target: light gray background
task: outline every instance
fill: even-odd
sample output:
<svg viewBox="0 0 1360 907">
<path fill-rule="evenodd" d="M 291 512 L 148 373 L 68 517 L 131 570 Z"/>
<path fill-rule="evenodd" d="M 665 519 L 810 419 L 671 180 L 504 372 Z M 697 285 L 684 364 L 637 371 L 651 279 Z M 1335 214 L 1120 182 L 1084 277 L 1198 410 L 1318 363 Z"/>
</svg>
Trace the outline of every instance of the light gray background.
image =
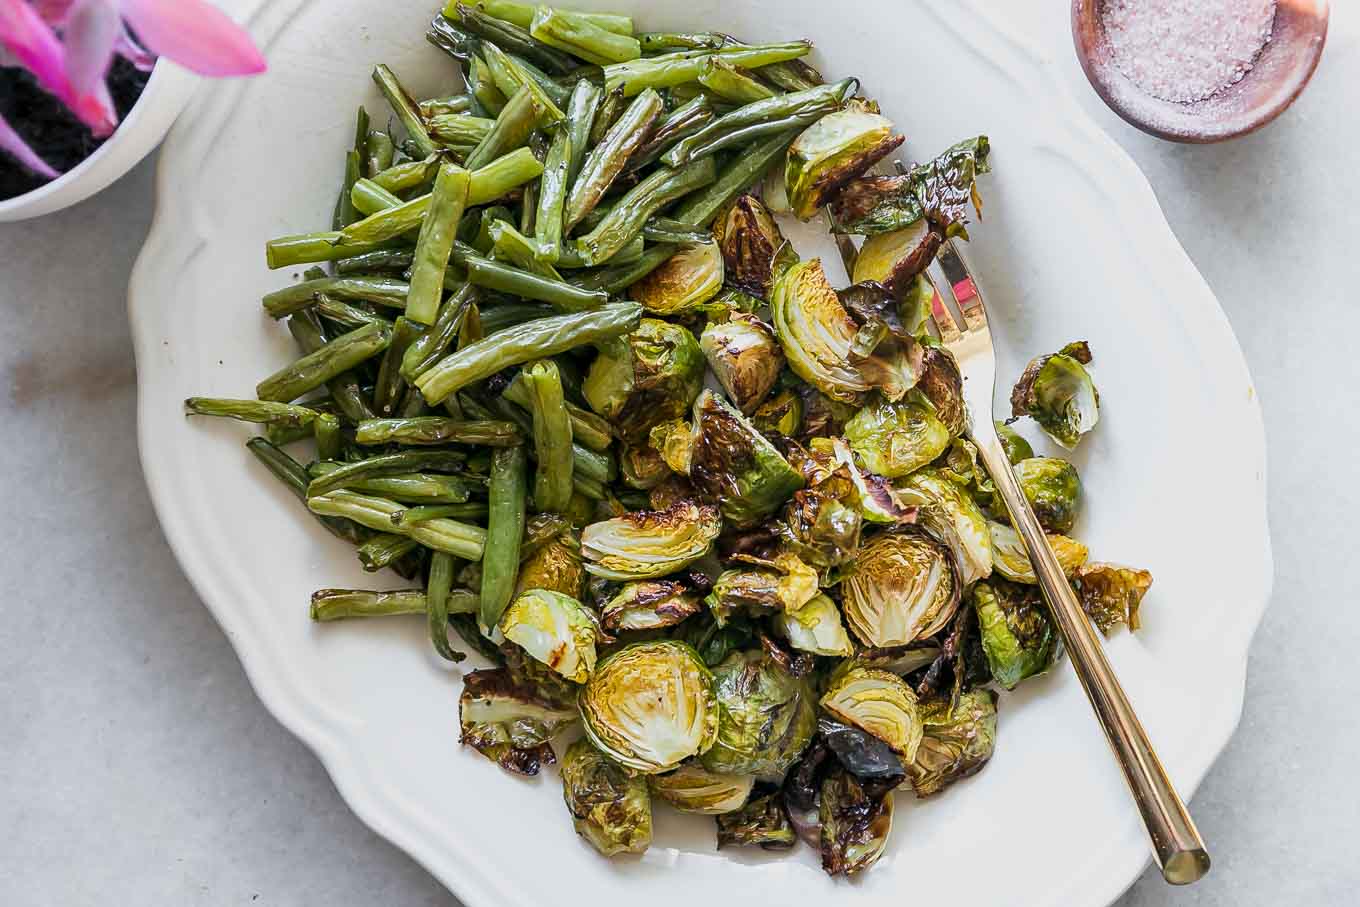
<svg viewBox="0 0 1360 907">
<path fill-rule="evenodd" d="M 163 539 L 143 484 L 135 443 L 135 375 L 125 309 L 125 284 L 152 214 L 153 160 L 92 201 L 37 222 L 0 226 L 0 411 L 4 513 L 0 570 L 0 901 L 8 905 L 456 904 L 430 876 L 350 815 L 318 761 L 261 707 L 223 635 L 184 578 Z M 1352 758 L 1360 743 L 1353 715 L 1360 614 L 1350 580 L 1360 499 L 1354 472 L 1360 437 L 1355 354 L 1360 328 L 1360 176 L 1357 171 L 1360 35 L 1353 9 L 1337 9 L 1327 52 L 1311 88 L 1285 117 L 1259 134 L 1218 147 L 1181 147 L 1155 141 L 1122 124 L 1090 93 L 1072 57 L 1064 2 L 1026 0 L 1027 29 L 1060 67 L 1084 105 L 1146 171 L 1177 234 L 1228 312 L 1258 385 L 1268 427 L 1271 519 L 1277 575 L 1274 599 L 1254 643 L 1242 726 L 1192 803 L 1216 859 L 1213 873 L 1194 889 L 1171 890 L 1147 872 L 1121 904 L 1352 904 L 1360 876 L 1354 850 L 1358 786 Z M 1187 469 L 1210 470 L 1192 437 L 1182 439 Z"/>
</svg>

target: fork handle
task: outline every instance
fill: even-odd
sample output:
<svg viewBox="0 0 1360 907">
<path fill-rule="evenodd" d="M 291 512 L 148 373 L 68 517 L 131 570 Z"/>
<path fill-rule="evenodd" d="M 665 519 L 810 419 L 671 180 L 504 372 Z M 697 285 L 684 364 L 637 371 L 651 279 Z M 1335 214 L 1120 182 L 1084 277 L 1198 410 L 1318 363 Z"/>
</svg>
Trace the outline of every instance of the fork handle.
<svg viewBox="0 0 1360 907">
<path fill-rule="evenodd" d="M 1104 731 L 1149 833 L 1155 857 L 1167 882 L 1179 885 L 1195 882 L 1209 870 L 1210 861 L 1204 842 L 1165 770 L 1110 665 L 1097 634 L 1081 606 L 1021 488 L 997 437 L 975 438 L 983 461 L 1000 493 L 1028 553 L 1043 592 L 1079 680 Z"/>
</svg>

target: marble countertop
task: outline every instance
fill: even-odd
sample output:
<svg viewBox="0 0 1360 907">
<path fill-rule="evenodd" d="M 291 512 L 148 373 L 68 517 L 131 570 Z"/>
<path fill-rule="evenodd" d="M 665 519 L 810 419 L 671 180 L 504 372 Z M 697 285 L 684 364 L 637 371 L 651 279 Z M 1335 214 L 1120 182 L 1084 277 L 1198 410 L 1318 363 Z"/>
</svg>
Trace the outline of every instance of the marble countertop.
<svg viewBox="0 0 1360 907">
<path fill-rule="evenodd" d="M 135 439 L 135 374 L 125 310 L 126 282 L 151 216 L 154 159 L 90 202 L 36 222 L 0 226 L 0 408 L 7 431 L 3 472 L 7 519 L 0 555 L 0 579 L 7 589 L 0 630 L 0 869 L 6 905 L 178 904 L 456 905 L 456 901 L 415 863 L 372 833 L 347 810 L 319 762 L 267 713 L 253 694 L 230 646 L 181 573 L 160 531 L 143 483 Z M 1353 844 L 1357 784 L 1350 757 L 1360 746 L 1360 730 L 1346 718 L 1357 686 L 1352 658 L 1360 643 L 1360 613 L 1343 571 L 1354 554 L 1360 486 L 1350 473 L 1360 439 L 1353 346 L 1360 329 L 1360 256 L 1353 247 L 1360 192 L 1354 150 L 1360 143 L 1354 86 L 1360 85 L 1360 8 L 1337 2 L 1327 51 L 1310 89 L 1279 121 L 1257 134 L 1222 146 L 1180 147 L 1149 138 L 1122 123 L 1088 90 L 1071 52 L 1065 3 L 1026 0 L 1013 5 L 1093 116 L 1134 157 L 1148 176 L 1178 237 L 1219 297 L 1246 353 L 1265 411 L 1277 591 L 1254 643 L 1241 728 L 1192 801 L 1193 811 L 1216 859 L 1212 875 L 1192 889 L 1172 890 L 1149 871 L 1120 902 L 1124 905 L 1336 904 L 1352 901 L 1360 880 Z M 1187 469 L 1213 469 L 1195 461 L 1195 439 L 1185 438 Z"/>
</svg>

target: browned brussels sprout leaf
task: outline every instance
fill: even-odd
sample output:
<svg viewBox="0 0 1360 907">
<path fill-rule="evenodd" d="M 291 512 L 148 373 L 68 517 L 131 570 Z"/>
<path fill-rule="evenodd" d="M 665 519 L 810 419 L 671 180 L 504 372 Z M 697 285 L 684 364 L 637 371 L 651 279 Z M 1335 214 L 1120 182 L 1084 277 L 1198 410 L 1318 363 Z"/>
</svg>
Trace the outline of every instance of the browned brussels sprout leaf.
<svg viewBox="0 0 1360 907">
<path fill-rule="evenodd" d="M 796 611 L 818 594 L 818 573 L 792 553 L 781 553 L 768 562 L 748 555 L 738 555 L 731 558 L 752 565 L 724 571 L 715 581 L 706 603 L 719 624 L 724 624 L 737 614 L 755 617 L 781 612 Z"/>
<path fill-rule="evenodd" d="M 784 389 L 759 404 L 751 416 L 752 424 L 765 435 L 780 435 L 791 438 L 800 435 L 803 419 L 803 401 L 793 390 Z"/>
<path fill-rule="evenodd" d="M 853 267 L 852 278 L 856 283 L 873 281 L 880 283 L 896 294 L 903 294 L 934 259 L 944 239 L 943 234 L 924 220 L 920 220 L 900 230 L 871 236 L 862 245 Z"/>
<path fill-rule="evenodd" d="M 722 251 L 728 284 L 761 299 L 768 298 L 772 277 L 797 261 L 797 256 L 787 242 L 774 218 L 762 202 L 754 195 L 744 194 L 736 199 L 713 223 L 714 238 Z"/>
<path fill-rule="evenodd" d="M 777 793 L 753 799 L 745 806 L 737 811 L 716 816 L 718 849 L 733 846 L 757 846 L 767 850 L 782 850 L 792 848 L 797 840 L 797 836 L 783 807 L 782 799 Z"/>
<path fill-rule="evenodd" d="M 844 770 L 834 770 L 822 783 L 820 798 L 821 847 L 823 870 L 830 875 L 852 875 L 873 865 L 883 853 L 892 826 L 893 800 L 891 792 L 885 792 L 875 798 L 855 776 Z"/>
<path fill-rule="evenodd" d="M 981 217 L 981 205 L 976 186 L 976 175 L 990 171 L 987 158 L 991 147 L 986 136 L 979 136 L 956 144 L 931 161 L 915 166 L 906 175 L 886 177 L 863 177 L 847 185 L 831 205 L 834 232 L 873 236 L 898 230 L 924 219 L 949 236 L 960 235 L 966 238 L 965 228 L 970 204 Z"/>
<path fill-rule="evenodd" d="M 1053 664 L 1058 648 L 1058 637 L 1047 614 L 1047 608 L 1037 587 L 1018 584 L 995 577 L 974 586 L 971 595 L 980 626 L 982 644 L 994 679 L 1006 689 L 1013 689 L 1024 679 L 1044 672 Z"/>
<path fill-rule="evenodd" d="M 525 775 L 536 775 L 543 764 L 555 764 L 555 757 L 549 742 L 560 731 L 578 719 L 573 699 L 558 700 L 532 688 L 517 683 L 507 669 L 474 670 L 465 675 L 459 706 L 461 732 L 460 743 L 473 747 L 506 770 Z"/>
<path fill-rule="evenodd" d="M 620 473 L 625 484 L 637 490 L 650 491 L 674 474 L 671 468 L 657 450 L 651 447 L 649 443 L 621 444 L 618 452 L 619 456 Z"/>
<path fill-rule="evenodd" d="M 755 630 L 750 621 L 740 617 L 734 618 L 721 626 L 710 614 L 702 614 L 679 627 L 678 637 L 693 646 L 707 666 L 711 668 L 721 663 L 732 653 L 747 648 L 755 639 Z"/>
<path fill-rule="evenodd" d="M 824 116 L 795 139 L 788 151 L 785 172 L 786 191 L 795 215 L 805 221 L 811 219 L 819 209 L 833 199 L 840 190 L 906 141 L 903 135 L 893 133 L 893 125 L 889 120 L 861 105 L 850 104 L 843 110 Z"/>
<path fill-rule="evenodd" d="M 803 483 L 801 476 L 791 468 L 780 452 L 735 409 L 711 390 L 704 390 L 695 402 L 693 411 L 694 439 L 689 474 L 692 483 L 703 498 L 717 504 L 724 518 L 739 528 L 754 525 L 777 510 Z"/>
<path fill-rule="evenodd" d="M 1035 357 L 1028 365 L 1011 392 L 1012 420 L 1028 415 L 1057 443 L 1068 449 L 1074 449 L 1083 435 L 1095 427 L 1099 418 L 1099 394 L 1085 366 L 1091 361 L 1089 346 L 1084 341 L 1066 345 L 1058 354 Z"/>
<path fill-rule="evenodd" d="M 1132 631 L 1140 627 L 1139 610 L 1142 599 L 1152 584 L 1152 577 L 1149 571 L 1107 563 L 1090 563 L 1078 568 L 1073 583 L 1086 612 L 1106 636 L 1119 624 L 1126 623 Z"/>
<path fill-rule="evenodd" d="M 639 630 L 663 628 L 673 626 L 698 613 L 702 608 L 702 600 L 685 583 L 674 580 L 654 580 L 628 583 L 602 608 L 601 621 L 606 630 Z"/>
<path fill-rule="evenodd" d="M 561 772 L 565 799 L 577 832 L 606 856 L 622 853 L 644 853 L 650 844 L 652 835 L 651 802 L 645 777 L 630 773 L 613 762 L 583 738 L 570 746 L 563 759 Z"/>
<path fill-rule="evenodd" d="M 667 802 L 682 812 L 710 815 L 721 815 L 734 812 L 742 808 L 747 802 L 755 782 L 755 777 L 711 772 L 696 761 L 688 761 L 675 771 L 665 774 L 648 776 L 648 784 L 651 794 Z"/>
<path fill-rule="evenodd" d="M 516 596 L 532 589 L 545 589 L 576 598 L 581 597 L 585 574 L 579 543 L 574 532 L 567 528 L 539 543 L 522 562 L 516 588 Z M 531 522 L 537 521 L 541 517 L 535 516 Z"/>
<path fill-rule="evenodd" d="M 824 571 L 852 560 L 858 551 L 863 518 L 856 508 L 836 495 L 816 489 L 805 489 L 796 493 L 785 506 L 778 530 L 786 545 L 807 564 Z"/>
<path fill-rule="evenodd" d="M 920 706 L 925 733 L 914 760 L 907 769 L 911 785 L 918 797 L 932 796 L 955 782 L 980 771 L 994 752 L 997 721 L 997 693 L 987 689 L 976 689 L 964 693 L 952 708 L 948 697 L 936 697 L 923 701 Z"/>
<path fill-rule="evenodd" d="M 922 348 L 922 369 L 918 387 L 934 408 L 936 415 L 945 426 L 952 437 L 959 437 L 967 428 L 967 410 L 963 395 L 962 377 L 957 362 L 947 348 L 934 343 L 923 343 Z"/>
<path fill-rule="evenodd" d="M 857 728 L 822 717 L 817 723 L 818 735 L 832 751 L 845 769 L 861 780 L 900 781 L 904 774 L 904 767 L 900 758 L 886 743 L 875 736 Z"/>
</svg>

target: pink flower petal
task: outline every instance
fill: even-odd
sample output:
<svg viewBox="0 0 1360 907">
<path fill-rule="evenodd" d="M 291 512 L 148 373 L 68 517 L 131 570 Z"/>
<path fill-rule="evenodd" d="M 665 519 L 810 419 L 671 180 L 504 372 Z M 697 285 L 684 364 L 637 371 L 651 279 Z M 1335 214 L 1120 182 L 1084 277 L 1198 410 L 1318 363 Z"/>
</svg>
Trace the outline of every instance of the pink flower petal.
<svg viewBox="0 0 1360 907">
<path fill-rule="evenodd" d="M 145 50 L 132 36 L 123 26 L 115 46 L 115 53 L 132 63 L 134 67 L 144 72 L 150 72 L 154 67 L 157 57 Z"/>
<path fill-rule="evenodd" d="M 63 49 L 55 34 L 26 0 L 0 0 L 0 42 L 20 64 L 31 72 L 45 88 L 56 93 L 58 88 L 67 84 L 64 68 L 65 59 Z"/>
<path fill-rule="evenodd" d="M 63 24 L 77 0 L 30 0 L 32 4 L 39 14 L 48 24 L 59 27 Z"/>
<path fill-rule="evenodd" d="M 146 47 L 156 54 L 167 57 L 194 71 L 207 76 L 245 75 L 265 71 L 266 63 L 246 31 L 205 0 L 118 0 L 126 19 Z"/>
<path fill-rule="evenodd" d="M 99 83 L 104 81 L 113 56 L 116 42 L 124 30 L 119 9 L 107 0 L 78 0 L 70 12 L 63 29 L 63 39 L 67 55 L 67 73 L 74 91 L 82 95 L 89 93 Z"/>
<path fill-rule="evenodd" d="M 0 148 L 12 155 L 19 163 L 35 173 L 48 179 L 56 179 L 60 174 L 42 160 L 13 128 L 0 115 Z"/>
</svg>

